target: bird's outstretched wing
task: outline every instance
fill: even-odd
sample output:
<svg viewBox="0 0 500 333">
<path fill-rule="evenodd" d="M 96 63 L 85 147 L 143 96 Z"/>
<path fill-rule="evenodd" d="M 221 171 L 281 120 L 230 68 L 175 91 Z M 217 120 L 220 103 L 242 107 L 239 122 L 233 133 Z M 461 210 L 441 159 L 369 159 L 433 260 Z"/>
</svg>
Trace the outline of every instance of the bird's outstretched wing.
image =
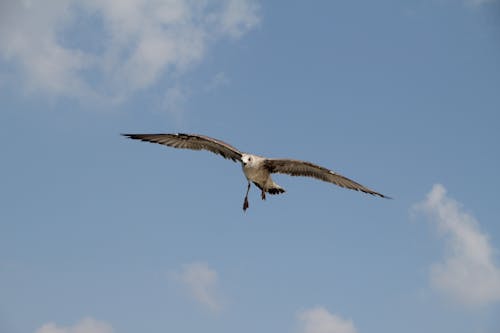
<svg viewBox="0 0 500 333">
<path fill-rule="evenodd" d="M 201 135 L 177 133 L 178 134 L 121 134 L 124 136 L 133 139 L 160 144 L 176 148 L 199 150 L 207 150 L 216 154 L 220 155 L 226 159 L 230 159 L 236 162 L 241 160 L 242 153 L 232 146 L 222 141 L 209 137 Z"/>
<path fill-rule="evenodd" d="M 335 184 L 341 187 L 363 192 L 366 193 L 384 198 L 390 198 L 386 196 L 370 189 L 350 179 L 328 169 L 309 162 L 290 159 L 266 159 L 263 164 L 269 172 L 287 174 L 293 176 L 301 176 L 312 177 L 327 182 Z"/>
</svg>

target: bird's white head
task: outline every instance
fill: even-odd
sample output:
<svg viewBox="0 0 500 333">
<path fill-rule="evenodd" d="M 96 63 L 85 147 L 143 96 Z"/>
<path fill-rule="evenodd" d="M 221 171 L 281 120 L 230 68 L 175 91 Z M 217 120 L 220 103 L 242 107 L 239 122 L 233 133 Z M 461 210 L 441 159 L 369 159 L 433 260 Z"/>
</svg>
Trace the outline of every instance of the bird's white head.
<svg viewBox="0 0 500 333">
<path fill-rule="evenodd" d="M 256 157 L 254 155 L 248 154 L 242 154 L 241 160 L 244 167 L 245 166 L 251 166 L 255 163 Z"/>
</svg>

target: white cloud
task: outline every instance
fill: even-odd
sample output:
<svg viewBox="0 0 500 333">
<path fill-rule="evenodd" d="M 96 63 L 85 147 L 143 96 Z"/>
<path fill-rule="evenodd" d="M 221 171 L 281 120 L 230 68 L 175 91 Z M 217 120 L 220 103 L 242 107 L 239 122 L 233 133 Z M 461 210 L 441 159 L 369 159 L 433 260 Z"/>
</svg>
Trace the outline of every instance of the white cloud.
<svg viewBox="0 0 500 333">
<path fill-rule="evenodd" d="M 338 315 L 332 314 L 322 307 L 316 307 L 299 313 L 298 318 L 301 323 L 301 328 L 300 333 L 355 333 L 357 332 L 352 321 L 344 319 Z"/>
<path fill-rule="evenodd" d="M 90 318 L 85 318 L 73 326 L 61 327 L 63 326 L 58 326 L 54 323 L 49 323 L 45 324 L 36 330 L 35 333 L 113 333 L 114 331 L 112 327 L 108 323 L 100 321 Z"/>
<path fill-rule="evenodd" d="M 186 287 L 194 299 L 204 306 L 215 312 L 222 310 L 222 303 L 221 298 L 217 290 L 218 276 L 216 271 L 208 266 L 208 264 L 200 262 L 195 262 L 188 264 L 184 264 L 180 272 L 175 273 L 172 275 Z"/>
<path fill-rule="evenodd" d="M 425 213 L 445 237 L 447 248 L 446 254 L 443 261 L 432 266 L 430 276 L 432 285 L 454 299 L 464 304 L 471 305 L 480 305 L 500 301 L 500 268 L 496 266 L 493 260 L 493 249 L 489 242 L 488 236 L 480 230 L 479 223 L 473 216 L 465 212 L 459 203 L 447 196 L 445 187 L 437 183 L 428 194 L 425 200 L 415 206 L 416 210 Z"/>
<path fill-rule="evenodd" d="M 252 28 L 259 23 L 259 18 L 257 14 L 259 8 L 255 2 L 247 1 L 243 1 L 228 1 L 227 4 L 223 10 L 219 29 L 235 38 L 241 37 L 244 33 Z"/>
<path fill-rule="evenodd" d="M 57 94 L 81 96 L 102 95 L 119 99 L 132 92 L 149 87 L 165 74 L 179 74 L 200 62 L 211 44 L 224 37 L 238 38 L 259 24 L 259 8 L 255 0 L 218 0 L 208 1 L 186 0 L 71 0 L 35 1 L 3 0 L 0 5 L 0 55 L 6 61 L 17 65 L 23 71 L 25 81 L 30 88 Z"/>
<path fill-rule="evenodd" d="M 27 75 L 27 82 L 30 87 L 37 86 L 56 93 L 61 93 L 73 90 L 83 90 L 82 83 L 76 74 L 92 62 L 80 51 L 63 47 L 57 40 L 56 31 L 70 18 L 67 1 L 60 0 L 51 2 L 23 1 L 8 0 L 2 2 L 0 13 L 0 51 L 5 60 L 16 60 Z"/>
</svg>

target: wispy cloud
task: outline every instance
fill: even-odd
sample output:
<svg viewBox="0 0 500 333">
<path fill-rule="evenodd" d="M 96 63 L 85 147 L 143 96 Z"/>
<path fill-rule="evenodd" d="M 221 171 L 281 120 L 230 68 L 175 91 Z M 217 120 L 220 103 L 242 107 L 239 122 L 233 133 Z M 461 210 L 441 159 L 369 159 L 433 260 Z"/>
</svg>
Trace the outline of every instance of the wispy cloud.
<svg viewBox="0 0 500 333">
<path fill-rule="evenodd" d="M 259 7 L 256 0 L 223 0 L 205 1 L 171 0 L 160 1 L 150 0 L 128 0 L 124 1 L 104 0 L 58 0 L 46 2 L 34 1 L 4 0 L 0 6 L 0 56 L 6 62 L 16 65 L 24 75 L 24 82 L 32 89 L 55 94 L 81 96 L 104 95 L 119 100 L 128 94 L 149 87 L 165 74 L 183 73 L 201 61 L 210 45 L 222 38 L 239 38 L 259 24 Z"/>
<path fill-rule="evenodd" d="M 355 333 L 357 332 L 352 321 L 344 319 L 337 315 L 331 313 L 322 307 L 317 307 L 300 312 L 298 316 L 300 323 L 300 333 Z"/>
<path fill-rule="evenodd" d="M 205 87 L 205 91 L 211 91 L 215 90 L 220 87 L 228 85 L 230 81 L 229 77 L 223 72 L 218 72 L 218 73 L 214 75 Z"/>
<path fill-rule="evenodd" d="M 54 323 L 47 323 L 43 325 L 34 332 L 37 333 L 113 333 L 114 331 L 111 325 L 105 322 L 96 320 L 89 317 L 84 319 L 72 326 L 62 327 L 64 326 L 59 326 Z"/>
<path fill-rule="evenodd" d="M 445 256 L 442 262 L 434 264 L 431 268 L 430 278 L 433 286 L 447 295 L 460 302 L 467 305 L 480 305 L 500 301 L 500 268 L 495 265 L 493 258 L 494 251 L 490 243 L 487 235 L 480 230 L 479 222 L 471 215 L 464 211 L 462 207 L 458 202 L 447 196 L 445 187 L 437 183 L 428 194 L 425 200 L 414 207 L 416 211 L 424 213 L 445 237 L 447 247 Z"/>
<path fill-rule="evenodd" d="M 193 262 L 195 263 L 184 264 L 180 271 L 171 273 L 171 275 L 185 286 L 193 298 L 202 305 L 215 312 L 222 310 L 222 299 L 218 291 L 218 275 L 216 271 L 209 267 L 207 263 L 199 262 Z"/>
</svg>

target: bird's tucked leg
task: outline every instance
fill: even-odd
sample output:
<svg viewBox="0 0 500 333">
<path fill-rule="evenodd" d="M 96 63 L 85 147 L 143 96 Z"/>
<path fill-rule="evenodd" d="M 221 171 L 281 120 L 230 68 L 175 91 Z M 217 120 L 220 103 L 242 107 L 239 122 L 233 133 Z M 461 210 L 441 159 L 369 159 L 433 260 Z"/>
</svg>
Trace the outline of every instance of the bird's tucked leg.
<svg viewBox="0 0 500 333">
<path fill-rule="evenodd" d="M 248 210 L 249 204 L 248 199 L 248 195 L 251 185 L 251 184 L 249 181 L 248 184 L 246 194 L 244 200 L 243 207 L 243 209 L 245 212 L 247 208 Z"/>
<path fill-rule="evenodd" d="M 266 200 L 266 196 L 264 188 L 262 188 L 261 191 L 261 198 L 262 200 Z"/>
</svg>

